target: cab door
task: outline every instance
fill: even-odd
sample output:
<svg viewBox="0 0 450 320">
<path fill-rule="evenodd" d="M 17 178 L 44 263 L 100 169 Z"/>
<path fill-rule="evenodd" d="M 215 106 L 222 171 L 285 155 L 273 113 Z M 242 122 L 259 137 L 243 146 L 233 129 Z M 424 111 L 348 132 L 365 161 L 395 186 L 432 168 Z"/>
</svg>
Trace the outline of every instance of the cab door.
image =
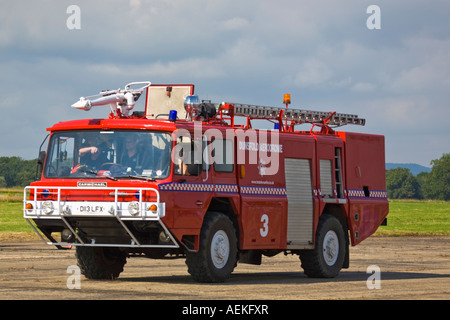
<svg viewBox="0 0 450 320">
<path fill-rule="evenodd" d="M 173 182 L 166 186 L 165 190 L 171 191 L 174 211 L 174 228 L 193 229 L 199 230 L 202 227 L 203 217 L 207 210 L 213 196 L 214 188 L 209 170 L 205 170 L 206 166 L 203 156 L 203 152 L 204 144 L 202 140 L 195 140 L 191 138 L 181 137 L 174 149 L 174 167 Z"/>
<path fill-rule="evenodd" d="M 238 181 L 241 200 L 241 213 L 240 217 L 241 229 L 240 245 L 242 249 L 280 249 L 286 247 L 286 208 L 287 204 L 283 180 L 284 164 L 281 144 L 278 142 L 276 146 L 272 146 L 275 139 L 272 139 L 271 132 L 263 133 L 269 135 L 269 139 L 261 139 L 261 132 L 248 139 L 251 141 L 237 141 L 237 152 L 241 152 L 242 158 L 239 165 Z"/>
<path fill-rule="evenodd" d="M 235 161 L 235 154 L 234 143 L 235 141 L 234 134 L 230 134 L 225 130 L 220 130 L 216 128 L 208 128 L 205 132 L 203 139 L 204 147 L 204 159 L 205 157 L 204 168 L 209 180 L 213 185 L 213 199 L 214 203 L 210 204 L 211 210 L 216 210 L 228 214 L 238 214 L 240 209 L 240 204 L 239 191 L 237 183 L 237 174 L 238 168 Z"/>
</svg>

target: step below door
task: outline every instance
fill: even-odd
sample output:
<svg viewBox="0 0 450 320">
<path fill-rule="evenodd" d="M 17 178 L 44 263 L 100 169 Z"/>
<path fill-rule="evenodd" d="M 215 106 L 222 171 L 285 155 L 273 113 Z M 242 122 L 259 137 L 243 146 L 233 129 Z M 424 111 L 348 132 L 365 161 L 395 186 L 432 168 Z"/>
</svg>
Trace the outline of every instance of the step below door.
<svg viewBox="0 0 450 320">
<path fill-rule="evenodd" d="M 285 177 L 288 202 L 288 217 L 287 240 L 287 249 L 301 249 L 312 248 L 313 238 L 313 199 L 311 175 L 311 166 L 310 159 L 299 159 L 285 158 Z"/>
</svg>

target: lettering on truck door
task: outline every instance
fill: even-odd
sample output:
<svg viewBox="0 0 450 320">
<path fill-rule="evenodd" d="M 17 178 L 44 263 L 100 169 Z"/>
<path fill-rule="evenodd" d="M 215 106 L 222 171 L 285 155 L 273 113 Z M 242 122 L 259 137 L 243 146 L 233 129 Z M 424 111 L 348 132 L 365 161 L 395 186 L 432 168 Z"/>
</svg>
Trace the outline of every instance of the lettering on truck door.
<svg viewBox="0 0 450 320">
<path fill-rule="evenodd" d="M 255 135 L 248 137 L 249 141 L 245 140 L 239 140 L 237 144 L 237 152 L 241 152 L 241 155 L 245 155 L 245 159 L 241 159 L 239 167 L 239 187 L 241 199 L 241 215 L 240 217 L 242 226 L 241 243 L 242 249 L 278 249 L 285 248 L 286 244 L 286 190 L 283 182 L 284 178 L 284 171 L 283 150 L 281 142 L 274 145 L 273 138 L 261 140 L 260 133 L 255 134 Z M 271 170 L 277 167 L 275 174 Z"/>
</svg>

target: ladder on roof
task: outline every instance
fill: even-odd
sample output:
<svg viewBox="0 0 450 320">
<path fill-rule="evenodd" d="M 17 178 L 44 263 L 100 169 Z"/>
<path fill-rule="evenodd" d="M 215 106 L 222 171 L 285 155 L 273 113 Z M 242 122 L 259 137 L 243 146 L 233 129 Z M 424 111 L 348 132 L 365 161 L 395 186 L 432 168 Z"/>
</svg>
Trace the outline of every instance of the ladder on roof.
<svg viewBox="0 0 450 320">
<path fill-rule="evenodd" d="M 332 112 L 328 112 L 307 110 L 284 108 L 264 106 L 233 103 L 223 103 L 219 105 L 219 115 L 225 115 L 230 117 L 237 116 L 244 116 L 253 119 L 258 119 L 277 120 L 281 123 L 283 121 L 291 121 L 290 125 L 306 123 L 330 126 L 340 126 L 350 124 L 364 126 L 366 120 L 355 115 Z"/>
</svg>

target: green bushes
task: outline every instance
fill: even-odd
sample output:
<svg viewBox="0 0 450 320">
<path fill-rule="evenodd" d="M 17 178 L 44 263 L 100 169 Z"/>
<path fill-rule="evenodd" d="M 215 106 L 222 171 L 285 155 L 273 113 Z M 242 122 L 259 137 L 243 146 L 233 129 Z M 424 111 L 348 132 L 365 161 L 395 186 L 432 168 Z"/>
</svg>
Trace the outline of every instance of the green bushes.
<svg viewBox="0 0 450 320">
<path fill-rule="evenodd" d="M 0 187 L 2 188 L 9 187 L 7 188 L 18 186 L 22 187 L 27 185 L 31 182 L 35 180 L 37 169 L 37 160 L 24 160 L 19 157 L 0 157 Z"/>
<path fill-rule="evenodd" d="M 450 200 L 450 152 L 449 154 L 445 154 L 439 159 L 431 161 L 432 167 L 431 172 L 422 172 L 416 176 L 412 175 L 408 168 L 398 168 L 386 170 L 386 183 L 388 198 L 393 199 L 426 199 L 443 200 L 447 201 Z"/>
</svg>

